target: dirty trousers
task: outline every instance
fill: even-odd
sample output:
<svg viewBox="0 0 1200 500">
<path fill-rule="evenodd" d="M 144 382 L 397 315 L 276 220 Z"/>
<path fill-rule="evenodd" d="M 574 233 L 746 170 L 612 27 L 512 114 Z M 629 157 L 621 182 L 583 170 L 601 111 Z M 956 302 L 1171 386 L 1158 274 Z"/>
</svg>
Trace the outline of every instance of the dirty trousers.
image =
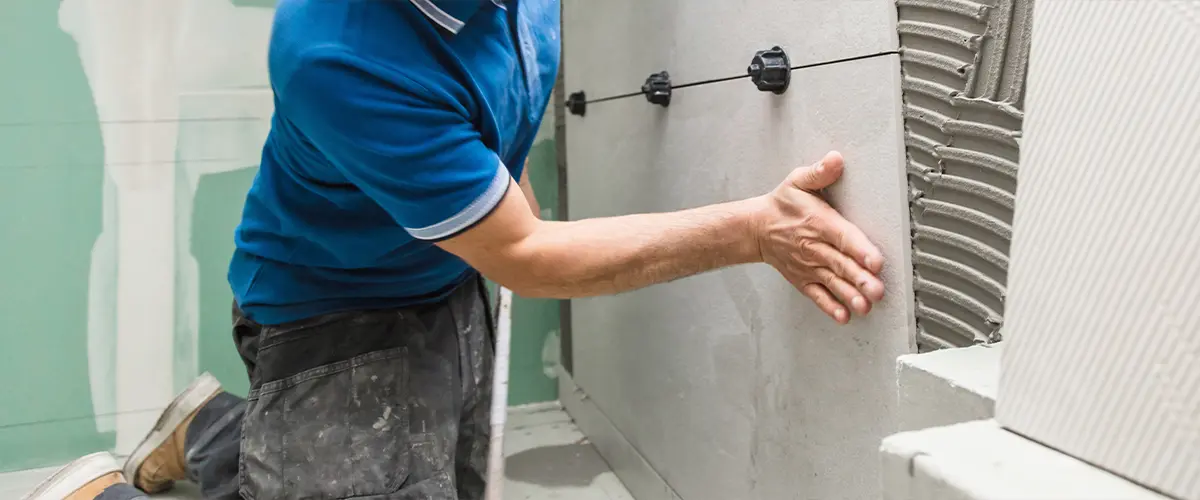
<svg viewBox="0 0 1200 500">
<path fill-rule="evenodd" d="M 341 499 L 454 500 L 483 498 L 487 466 L 494 332 L 485 289 L 481 279 L 471 279 L 438 304 L 389 310 L 336 313 L 282 325 L 258 326 L 234 309 L 234 338 L 252 383 L 246 400 L 223 392 L 203 406 L 187 430 L 186 459 L 190 479 L 198 483 L 205 499 Z M 104 491 L 99 500 L 131 500 L 142 496 L 131 488 L 113 488 Z"/>
</svg>

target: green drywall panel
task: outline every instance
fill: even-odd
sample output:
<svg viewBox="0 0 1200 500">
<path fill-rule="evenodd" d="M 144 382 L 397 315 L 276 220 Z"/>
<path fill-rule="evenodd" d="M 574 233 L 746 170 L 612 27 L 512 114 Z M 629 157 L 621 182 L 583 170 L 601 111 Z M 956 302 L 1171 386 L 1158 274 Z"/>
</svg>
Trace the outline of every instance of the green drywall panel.
<svg viewBox="0 0 1200 500">
<path fill-rule="evenodd" d="M 558 301 L 515 297 L 513 305 L 513 329 L 511 342 L 509 404 L 516 405 L 557 400 L 557 382 L 553 377 L 553 365 L 558 361 L 559 311 Z M 555 141 L 549 138 L 535 144 L 529 155 L 528 174 L 544 218 L 556 219 L 557 195 L 557 173 Z"/>
<path fill-rule="evenodd" d="M 233 296 L 226 277 L 228 266 L 234 247 L 234 232 L 240 220 L 243 202 L 257 172 L 255 167 L 201 176 L 196 189 L 192 215 L 191 252 L 199 267 L 199 291 L 200 307 L 198 345 L 199 370 L 212 372 L 227 391 L 243 396 L 248 392 L 249 382 L 245 367 L 237 353 L 232 337 L 231 320 Z"/>
<path fill-rule="evenodd" d="M 88 374 L 89 276 L 94 246 L 102 230 L 104 177 L 103 149 L 97 115 L 73 39 L 58 28 L 58 2 L 42 0 L 5 0 L 0 20 L 0 77 L 0 339 L 0 470 L 36 466 L 68 459 L 82 451 L 110 447 L 113 436 L 97 430 Z M 112 320 L 112 311 L 97 314 L 96 321 Z M 101 309 L 112 304 L 93 304 Z"/>
<path fill-rule="evenodd" d="M 105 152 L 97 113 L 75 40 L 59 26 L 58 0 L 4 0 L 0 5 L 0 54 L 0 74 L 20 77 L 0 79 L 0 337 L 0 471 L 59 464 L 87 452 L 113 448 L 116 386 L 92 385 L 92 373 L 112 379 L 116 357 L 116 188 L 104 172 Z M 251 163 L 238 170 L 190 176 L 182 164 L 176 166 L 176 267 L 195 266 L 198 276 L 192 281 L 176 276 L 176 329 L 173 355 L 177 373 L 146 374 L 172 378 L 177 387 L 187 384 L 196 369 L 213 372 L 232 393 L 245 394 L 248 381 L 231 339 L 230 320 L 231 295 L 225 275 L 244 198 L 258 168 Z M 544 366 L 557 361 L 558 302 L 518 298 L 514 305 L 514 334 L 510 395 L 512 405 L 555 399 L 555 382 Z M 537 142 L 530 157 L 530 174 L 545 217 L 556 217 L 557 200 L 554 140 Z M 275 0 L 233 0 L 237 6 L 272 7 Z M 100 362 L 89 365 L 89 352 Z M 182 290 L 198 282 L 198 290 Z"/>
<path fill-rule="evenodd" d="M 553 368 L 558 363 L 560 326 L 559 300 L 531 299 L 513 296 L 512 336 L 510 341 L 509 393 L 508 404 L 512 406 L 557 400 L 557 384 Z M 530 152 L 528 165 L 530 181 L 542 210 L 542 218 L 555 219 L 557 214 L 557 177 L 555 140 L 544 140 L 536 143 Z M 488 280 L 487 285 L 494 306 L 497 300 L 495 283 Z"/>
</svg>

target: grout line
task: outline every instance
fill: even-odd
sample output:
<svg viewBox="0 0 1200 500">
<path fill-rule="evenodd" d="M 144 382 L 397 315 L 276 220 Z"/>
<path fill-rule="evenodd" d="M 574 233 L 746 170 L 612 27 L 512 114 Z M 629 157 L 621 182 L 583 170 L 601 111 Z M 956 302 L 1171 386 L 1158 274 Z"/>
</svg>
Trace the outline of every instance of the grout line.
<svg viewBox="0 0 1200 500">
<path fill-rule="evenodd" d="M 0 123 L 0 127 L 58 126 L 63 125 L 119 125 L 152 124 L 186 123 L 199 122 L 231 122 L 264 121 L 270 120 L 270 116 L 239 116 L 237 117 L 182 118 L 138 119 L 114 120 L 72 120 L 41 122 L 8 122 Z"/>
<path fill-rule="evenodd" d="M 6 430 L 15 428 L 26 427 L 49 424 L 55 424 L 83 420 L 88 420 L 100 418 L 113 417 L 125 415 L 141 414 L 153 412 L 160 412 L 164 410 L 165 406 L 161 407 L 140 409 L 98 414 L 94 414 L 79 416 L 54 419 L 25 422 L 11 423 L 13 424 L 0 425 L 0 430 Z"/>
<path fill-rule="evenodd" d="M 79 168 L 102 167 L 133 167 L 206 163 L 246 162 L 247 166 L 256 165 L 260 162 L 261 158 L 257 157 L 246 157 L 242 158 L 199 158 L 191 159 L 183 158 L 170 160 L 129 162 L 116 162 L 106 163 L 102 162 L 67 164 L 38 164 L 6 165 L 0 164 L 0 170 L 31 170 L 51 168 Z"/>
</svg>

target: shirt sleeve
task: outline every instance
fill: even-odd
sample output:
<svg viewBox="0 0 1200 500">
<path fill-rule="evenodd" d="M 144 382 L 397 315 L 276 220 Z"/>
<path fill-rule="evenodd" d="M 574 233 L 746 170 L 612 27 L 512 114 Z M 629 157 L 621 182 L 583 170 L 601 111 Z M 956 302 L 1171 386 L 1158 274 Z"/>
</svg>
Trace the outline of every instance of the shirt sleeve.
<svg viewBox="0 0 1200 500">
<path fill-rule="evenodd" d="M 489 214 L 506 194 L 512 176 L 497 154 L 484 144 L 476 127 L 468 119 L 465 107 L 446 92 L 435 92 L 390 68 L 386 68 L 341 51 L 322 51 L 305 56 L 287 82 L 278 99 L 286 117 L 348 180 L 387 211 L 396 222 L 415 238 L 426 240 L 446 239 L 468 228 Z"/>
</svg>

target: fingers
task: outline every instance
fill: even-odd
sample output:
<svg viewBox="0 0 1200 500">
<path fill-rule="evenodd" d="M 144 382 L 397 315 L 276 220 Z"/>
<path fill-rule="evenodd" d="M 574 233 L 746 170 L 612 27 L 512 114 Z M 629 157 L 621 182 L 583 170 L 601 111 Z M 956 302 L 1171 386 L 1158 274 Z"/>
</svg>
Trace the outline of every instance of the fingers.
<svg viewBox="0 0 1200 500">
<path fill-rule="evenodd" d="M 795 169 L 788 177 L 788 183 L 798 189 L 816 192 L 831 185 L 839 179 L 843 170 L 843 159 L 840 153 L 831 151 L 820 161 L 812 165 Z"/>
<path fill-rule="evenodd" d="M 876 275 L 882 271 L 884 260 L 881 252 L 857 226 L 851 223 L 834 210 L 829 210 L 816 219 L 821 221 L 815 229 L 820 233 L 823 240 L 841 253 L 850 257 L 868 271 Z M 877 293 L 882 294 L 882 288 Z"/>
<path fill-rule="evenodd" d="M 846 324 L 849 320 L 849 313 L 834 297 L 828 289 L 821 285 L 816 283 L 810 283 L 800 288 L 800 291 L 817 305 L 817 307 L 827 314 L 839 324 Z"/>
<path fill-rule="evenodd" d="M 806 255 L 814 261 L 815 267 L 824 266 L 835 275 L 857 289 L 870 302 L 876 302 L 883 299 L 884 292 L 884 286 L 881 280 L 873 273 L 866 270 L 856 261 L 829 244 L 817 242 L 806 245 Z M 858 311 L 859 307 L 855 307 L 849 301 L 843 301 Z"/>
<path fill-rule="evenodd" d="M 843 253 L 848 255 L 873 274 L 881 272 L 884 262 L 882 254 L 858 227 L 843 218 L 835 211 L 830 209 L 818 218 L 826 222 L 820 229 L 824 240 Z M 838 151 L 829 151 L 821 161 L 811 166 L 796 169 L 788 176 L 788 183 L 798 189 L 815 192 L 831 185 L 841 177 L 844 169 L 844 159 Z"/>
<path fill-rule="evenodd" d="M 864 315 L 870 312 L 871 304 L 851 283 L 839 277 L 832 270 L 825 268 L 818 268 L 814 271 L 818 279 L 824 286 L 829 291 L 843 304 L 849 306 L 857 314 Z"/>
</svg>

